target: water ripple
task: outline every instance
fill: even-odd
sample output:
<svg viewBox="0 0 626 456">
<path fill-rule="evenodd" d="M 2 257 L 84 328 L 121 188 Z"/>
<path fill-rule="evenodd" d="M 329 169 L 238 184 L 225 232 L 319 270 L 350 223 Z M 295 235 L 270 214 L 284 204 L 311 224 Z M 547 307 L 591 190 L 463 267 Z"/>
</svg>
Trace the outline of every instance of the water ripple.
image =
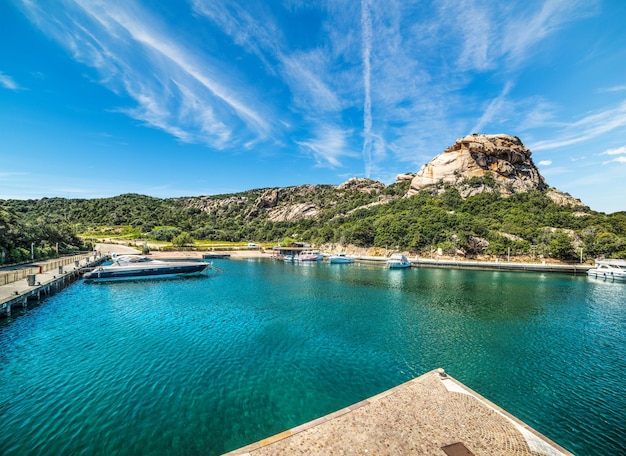
<svg viewBox="0 0 626 456">
<path fill-rule="evenodd" d="M 418 269 L 391 273 L 379 267 L 355 264 L 347 268 L 233 261 L 224 264 L 224 272 L 209 279 L 97 285 L 75 284 L 0 329 L 0 383 L 11 391 L 0 399 L 0 415 L 11 424 L 0 437 L 0 454 L 218 454 L 284 430 L 356 402 L 439 366 L 577 454 L 625 453 L 626 391 L 623 380 L 626 375 L 626 288 L 568 276 Z"/>
</svg>

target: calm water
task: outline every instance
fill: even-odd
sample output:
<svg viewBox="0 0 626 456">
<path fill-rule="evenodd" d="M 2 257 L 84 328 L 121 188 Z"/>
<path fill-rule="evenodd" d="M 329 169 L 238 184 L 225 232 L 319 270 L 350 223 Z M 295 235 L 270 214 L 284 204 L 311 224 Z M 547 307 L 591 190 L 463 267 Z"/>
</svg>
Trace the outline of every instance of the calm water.
<svg viewBox="0 0 626 456">
<path fill-rule="evenodd" d="M 218 263 L 225 270 L 215 277 L 155 282 L 107 284 L 75 284 L 0 327 L 0 416 L 4 430 L 0 434 L 0 455 L 45 454 L 218 454 L 253 442 L 364 399 L 440 366 L 447 372 L 578 455 L 626 454 L 626 285 L 598 282 L 566 275 L 425 269 L 387 270 L 379 266 L 314 264 L 308 265 L 226 260 Z"/>
</svg>

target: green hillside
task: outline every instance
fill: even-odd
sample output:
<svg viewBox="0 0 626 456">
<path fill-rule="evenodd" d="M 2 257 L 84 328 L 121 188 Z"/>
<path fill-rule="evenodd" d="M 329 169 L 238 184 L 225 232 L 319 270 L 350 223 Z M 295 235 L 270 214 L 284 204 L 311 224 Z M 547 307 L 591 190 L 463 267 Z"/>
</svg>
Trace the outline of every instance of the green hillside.
<svg viewBox="0 0 626 456">
<path fill-rule="evenodd" d="M 331 243 L 402 250 L 425 256 L 438 249 L 448 254 L 477 255 L 531 254 L 567 260 L 579 259 L 581 248 L 586 259 L 601 256 L 626 258 L 626 213 L 604 214 L 579 206 L 563 206 L 555 204 L 544 191 L 536 190 L 503 198 L 496 190 L 462 199 L 457 188 L 440 185 L 407 197 L 408 181 L 387 186 L 369 181 L 353 187 L 323 185 L 270 189 L 260 189 L 225 195 L 163 199 L 134 194 L 98 199 L 45 198 L 38 200 L 0 200 L 0 243 L 5 263 L 30 259 L 32 244 L 38 257 L 53 256 L 58 242 L 60 252 L 90 248 L 80 237 L 123 236 L 127 238 L 189 243 L 194 240 L 280 242 L 287 238 L 319 245 Z"/>
</svg>

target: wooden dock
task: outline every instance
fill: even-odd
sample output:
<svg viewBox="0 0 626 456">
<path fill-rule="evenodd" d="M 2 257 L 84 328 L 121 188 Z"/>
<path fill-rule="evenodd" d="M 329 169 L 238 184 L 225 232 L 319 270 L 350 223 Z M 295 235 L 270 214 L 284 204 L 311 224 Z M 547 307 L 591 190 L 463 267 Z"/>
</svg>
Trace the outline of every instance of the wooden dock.
<svg viewBox="0 0 626 456">
<path fill-rule="evenodd" d="M 38 301 L 57 292 L 80 278 L 85 270 L 96 266 L 107 260 L 108 256 L 89 254 L 83 254 L 57 259 L 44 261 L 33 264 L 23 265 L 0 271 L 0 318 L 10 318 L 15 308 L 24 309 L 28 307 L 29 302 Z"/>
</svg>

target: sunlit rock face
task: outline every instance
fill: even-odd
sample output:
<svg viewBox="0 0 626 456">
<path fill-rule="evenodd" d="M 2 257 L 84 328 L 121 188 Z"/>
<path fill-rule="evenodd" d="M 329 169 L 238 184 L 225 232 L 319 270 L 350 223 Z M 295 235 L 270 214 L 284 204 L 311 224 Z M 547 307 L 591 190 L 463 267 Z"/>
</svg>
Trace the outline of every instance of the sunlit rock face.
<svg viewBox="0 0 626 456">
<path fill-rule="evenodd" d="M 465 198 L 478 193 L 497 190 L 504 195 L 536 189 L 543 190 L 548 186 L 531 159 L 531 151 L 516 137 L 503 134 L 488 135 L 484 134 L 472 134 L 457 140 L 454 144 L 421 168 L 412 180 L 408 195 L 414 194 L 424 188 L 443 182 L 457 187 L 461 196 Z M 472 178 L 488 178 L 483 184 Z"/>
</svg>

